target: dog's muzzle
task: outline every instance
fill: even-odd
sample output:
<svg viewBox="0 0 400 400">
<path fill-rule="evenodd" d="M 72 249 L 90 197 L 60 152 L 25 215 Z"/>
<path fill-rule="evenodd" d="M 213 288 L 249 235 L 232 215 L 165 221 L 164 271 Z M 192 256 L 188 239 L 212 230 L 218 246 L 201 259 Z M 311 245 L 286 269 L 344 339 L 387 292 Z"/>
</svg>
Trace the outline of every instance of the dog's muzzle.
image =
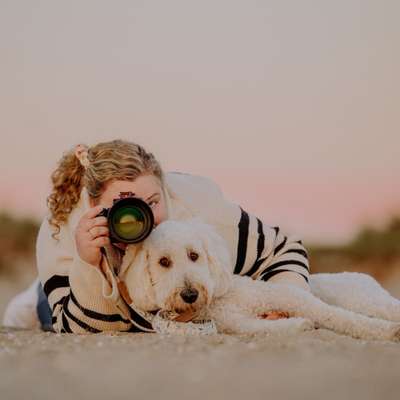
<svg viewBox="0 0 400 400">
<path fill-rule="evenodd" d="M 166 300 L 164 305 L 163 305 L 162 309 L 169 311 L 173 311 L 180 314 L 190 311 L 192 312 L 196 312 L 200 310 L 208 304 L 209 297 L 206 288 L 202 285 L 195 284 L 197 285 L 185 285 L 184 287 L 176 288 Z"/>
<path fill-rule="evenodd" d="M 190 304 L 194 303 L 197 299 L 199 295 L 199 293 L 197 289 L 193 288 L 185 288 L 180 292 L 180 296 L 183 300 L 186 303 Z"/>
</svg>

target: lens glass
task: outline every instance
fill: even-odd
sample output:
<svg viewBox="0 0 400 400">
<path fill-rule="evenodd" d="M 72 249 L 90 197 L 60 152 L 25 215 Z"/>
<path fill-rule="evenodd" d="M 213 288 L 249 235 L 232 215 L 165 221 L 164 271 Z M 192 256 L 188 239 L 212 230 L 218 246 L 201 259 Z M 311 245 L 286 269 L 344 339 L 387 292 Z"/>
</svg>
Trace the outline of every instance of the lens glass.
<svg viewBox="0 0 400 400">
<path fill-rule="evenodd" d="M 113 216 L 113 224 L 117 235 L 126 240 L 134 239 L 140 236 L 143 232 L 145 228 L 146 216 L 140 208 L 131 206 L 125 206 L 117 210 Z"/>
</svg>

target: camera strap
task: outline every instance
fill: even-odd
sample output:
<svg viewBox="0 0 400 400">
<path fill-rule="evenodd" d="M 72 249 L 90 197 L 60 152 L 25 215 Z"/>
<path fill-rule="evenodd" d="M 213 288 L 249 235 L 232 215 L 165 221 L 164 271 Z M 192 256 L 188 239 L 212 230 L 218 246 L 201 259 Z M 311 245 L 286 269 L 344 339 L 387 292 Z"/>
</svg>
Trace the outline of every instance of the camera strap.
<svg viewBox="0 0 400 400">
<path fill-rule="evenodd" d="M 144 332 L 155 332 L 152 325 L 151 320 L 152 315 L 145 315 L 147 314 L 134 309 L 132 306 L 133 302 L 125 284 L 118 276 L 122 260 L 122 255 L 118 249 L 112 245 L 107 245 L 101 248 L 101 252 L 105 256 L 106 262 L 106 267 L 111 283 L 110 281 L 113 291 L 112 299 L 123 317 L 131 322 L 137 328 Z"/>
</svg>

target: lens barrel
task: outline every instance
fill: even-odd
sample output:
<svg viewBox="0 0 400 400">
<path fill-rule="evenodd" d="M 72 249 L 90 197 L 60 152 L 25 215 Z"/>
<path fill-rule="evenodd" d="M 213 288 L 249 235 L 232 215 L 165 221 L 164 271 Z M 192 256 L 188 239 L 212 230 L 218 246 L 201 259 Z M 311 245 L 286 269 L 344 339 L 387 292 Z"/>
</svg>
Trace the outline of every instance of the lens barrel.
<svg viewBox="0 0 400 400">
<path fill-rule="evenodd" d="M 106 216 L 108 221 L 109 234 L 111 242 L 120 242 L 128 244 L 135 243 L 142 241 L 150 234 L 154 226 L 154 216 L 150 207 L 141 199 L 133 197 L 127 197 L 116 200 L 111 208 L 107 209 L 104 208 L 99 215 Z"/>
</svg>

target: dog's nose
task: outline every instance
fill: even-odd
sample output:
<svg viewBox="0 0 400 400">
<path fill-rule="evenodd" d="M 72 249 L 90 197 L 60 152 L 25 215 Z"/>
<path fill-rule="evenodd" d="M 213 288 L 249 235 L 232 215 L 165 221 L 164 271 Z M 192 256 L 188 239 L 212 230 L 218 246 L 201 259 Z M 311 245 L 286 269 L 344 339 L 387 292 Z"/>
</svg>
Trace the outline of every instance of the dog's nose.
<svg viewBox="0 0 400 400">
<path fill-rule="evenodd" d="M 195 302 L 198 297 L 198 290 L 197 290 L 193 288 L 186 288 L 180 292 L 180 295 L 181 297 L 184 301 L 185 302 L 190 304 Z"/>
</svg>

